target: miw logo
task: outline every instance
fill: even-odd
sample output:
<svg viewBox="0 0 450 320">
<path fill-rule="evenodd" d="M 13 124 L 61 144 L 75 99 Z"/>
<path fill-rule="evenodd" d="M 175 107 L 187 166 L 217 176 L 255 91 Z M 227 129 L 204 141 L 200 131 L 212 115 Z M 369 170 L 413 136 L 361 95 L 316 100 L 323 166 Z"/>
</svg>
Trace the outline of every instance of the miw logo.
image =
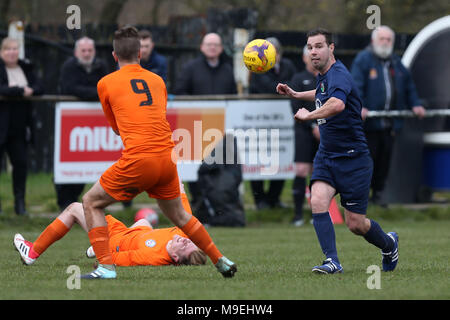
<svg viewBox="0 0 450 320">
<path fill-rule="evenodd" d="M 107 127 L 74 127 L 70 133 L 70 152 L 83 151 L 116 151 L 121 150 L 123 146 L 121 138 L 114 133 L 111 128 Z"/>
</svg>

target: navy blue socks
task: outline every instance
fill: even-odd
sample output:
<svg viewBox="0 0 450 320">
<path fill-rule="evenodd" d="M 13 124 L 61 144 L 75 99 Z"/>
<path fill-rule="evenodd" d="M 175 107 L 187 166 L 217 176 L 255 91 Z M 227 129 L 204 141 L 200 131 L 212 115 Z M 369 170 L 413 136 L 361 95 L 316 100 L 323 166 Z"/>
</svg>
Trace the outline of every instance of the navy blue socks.
<svg viewBox="0 0 450 320">
<path fill-rule="evenodd" d="M 322 250 L 326 257 L 340 263 L 337 254 L 334 226 L 328 212 L 313 214 L 313 224 Z M 367 241 L 380 249 L 384 252 L 391 252 L 394 246 L 394 242 L 382 229 L 376 221 L 370 219 L 371 226 L 368 232 L 363 236 Z"/>
<path fill-rule="evenodd" d="M 315 229 L 319 242 L 323 252 L 327 258 L 330 258 L 340 264 L 337 254 L 336 245 L 335 232 L 333 224 L 330 216 L 328 212 L 322 213 L 316 213 L 312 214 L 313 220 L 313 225 Z"/>
<path fill-rule="evenodd" d="M 385 252 L 389 252 L 393 249 L 394 245 L 394 241 L 385 233 L 379 225 L 378 223 L 373 220 L 370 220 L 371 226 L 369 230 L 364 236 L 365 239 L 370 243 L 381 249 L 381 250 Z"/>
</svg>

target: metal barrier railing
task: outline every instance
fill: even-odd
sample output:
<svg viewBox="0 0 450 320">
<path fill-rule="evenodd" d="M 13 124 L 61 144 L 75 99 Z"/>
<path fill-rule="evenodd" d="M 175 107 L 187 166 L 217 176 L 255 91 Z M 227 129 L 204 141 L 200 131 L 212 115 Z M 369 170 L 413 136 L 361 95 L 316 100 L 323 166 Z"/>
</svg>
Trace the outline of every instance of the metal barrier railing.
<svg viewBox="0 0 450 320">
<path fill-rule="evenodd" d="M 406 117 L 404 118 L 413 117 L 417 117 L 412 111 L 408 110 L 391 110 L 389 111 L 369 111 L 367 115 L 367 117 L 385 117 L 389 118 L 394 117 Z M 425 115 L 425 117 L 443 117 L 450 116 L 450 109 L 427 109 Z"/>
<path fill-rule="evenodd" d="M 286 97 L 278 95 L 266 94 L 253 94 L 231 95 L 203 95 L 199 96 L 189 95 L 176 95 L 168 94 L 168 101 L 179 101 L 186 100 L 190 101 L 197 100 L 247 100 L 270 99 L 287 99 Z M 66 95 L 40 95 L 42 96 L 37 96 L 14 98 L 0 96 L 0 101 L 11 100 L 17 101 L 18 100 L 32 101 L 53 102 L 76 101 L 84 101 L 74 96 Z M 394 117 L 400 117 L 411 118 L 416 116 L 411 110 L 384 110 L 382 111 L 369 111 L 367 115 L 368 118 L 377 117 L 385 117 L 389 118 Z M 445 117 L 450 116 L 450 109 L 427 109 L 426 112 L 425 117 Z"/>
<path fill-rule="evenodd" d="M 188 101 L 197 100 L 244 100 L 267 99 L 285 99 L 287 98 L 280 95 L 266 94 L 241 94 L 243 95 L 235 94 L 211 95 L 178 95 L 168 94 L 168 101 L 190 100 Z M 42 96 L 19 97 L 8 97 L 0 96 L 0 100 L 11 100 L 16 101 L 20 100 L 27 101 L 59 102 L 70 101 L 84 101 L 75 96 L 67 95 L 40 95 Z"/>
<path fill-rule="evenodd" d="M 13 98 L 0 96 L 0 101 L 32 101 L 39 111 L 35 110 L 39 115 L 36 125 L 39 129 L 36 134 L 37 140 L 35 150 L 39 150 L 35 155 L 39 161 L 33 163 L 35 170 L 48 170 L 53 164 L 52 148 L 48 146 L 48 141 L 52 142 L 52 130 L 54 122 L 53 117 L 54 107 L 57 102 L 81 102 L 82 100 L 74 96 L 66 95 L 40 95 L 42 96 L 22 97 Z M 225 95 L 203 95 L 199 96 L 185 95 L 176 95 L 168 94 L 169 102 L 182 101 L 208 101 L 245 100 L 273 100 L 273 102 L 290 99 L 283 96 L 275 94 L 259 94 Z M 378 118 L 382 117 L 391 118 L 398 118 L 413 119 L 417 117 L 409 110 L 396 110 L 386 111 L 369 111 L 367 117 L 370 118 Z M 450 109 L 427 109 L 425 117 L 430 120 L 434 117 L 440 117 L 439 121 L 446 117 L 450 116 Z M 429 131 L 442 131 L 443 123 L 439 123 L 439 128 L 434 128 Z M 425 125 L 431 125 L 429 122 Z"/>
</svg>

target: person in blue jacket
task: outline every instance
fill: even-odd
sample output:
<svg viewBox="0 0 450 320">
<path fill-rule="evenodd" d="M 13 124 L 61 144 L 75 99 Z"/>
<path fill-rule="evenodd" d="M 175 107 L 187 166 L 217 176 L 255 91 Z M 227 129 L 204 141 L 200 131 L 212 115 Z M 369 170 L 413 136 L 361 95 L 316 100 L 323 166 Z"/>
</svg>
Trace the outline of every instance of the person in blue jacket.
<svg viewBox="0 0 450 320">
<path fill-rule="evenodd" d="M 167 80 L 167 69 L 168 71 L 167 61 L 166 57 L 156 52 L 154 48 L 155 44 L 153 41 L 153 37 L 151 32 L 147 30 L 140 30 L 139 32 L 141 47 L 140 51 L 141 55 L 140 63 L 143 68 L 148 70 L 157 74 L 166 82 Z"/>
<path fill-rule="evenodd" d="M 425 110 L 420 101 L 411 74 L 402 63 L 400 57 L 393 52 L 395 37 L 394 31 L 387 26 L 379 26 L 373 30 L 371 37 L 371 44 L 357 55 L 352 64 L 351 73 L 363 103 L 361 115 L 364 121 L 364 130 L 372 158 L 374 162 L 374 169 L 371 183 L 372 195 L 371 200 L 376 204 L 381 204 L 380 199 L 387 178 L 395 136 L 402 127 L 402 118 L 366 118 L 369 111 L 403 110 L 410 109 L 421 119 L 425 114 Z"/>
</svg>

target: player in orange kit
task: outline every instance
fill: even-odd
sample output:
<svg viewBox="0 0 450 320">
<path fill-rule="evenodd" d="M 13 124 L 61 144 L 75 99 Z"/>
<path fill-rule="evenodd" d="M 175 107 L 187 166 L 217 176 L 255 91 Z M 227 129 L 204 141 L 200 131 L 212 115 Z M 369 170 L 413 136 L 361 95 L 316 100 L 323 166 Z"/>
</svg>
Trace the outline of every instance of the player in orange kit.
<svg viewBox="0 0 450 320">
<path fill-rule="evenodd" d="M 196 217 L 187 213 L 183 208 L 180 198 L 179 182 L 176 165 L 172 159 L 173 142 L 171 138 L 172 132 L 166 117 L 167 91 L 163 80 L 155 74 L 142 68 L 139 64 L 140 52 L 140 41 L 136 28 L 127 26 L 115 32 L 113 43 L 113 56 L 120 69 L 102 78 L 97 84 L 98 94 L 106 117 L 115 133 L 121 136 L 124 147 L 121 158 L 103 173 L 101 177 L 83 197 L 83 206 L 89 239 L 99 262 L 98 268 L 92 272 L 81 276 L 85 279 L 111 279 L 117 276 L 110 248 L 107 223 L 105 219 L 104 208 L 117 201 L 128 201 L 145 190 L 150 197 L 156 198 L 159 206 L 164 214 L 192 240 L 197 246 L 207 254 L 223 277 L 233 277 L 237 269 L 235 264 L 224 256 L 217 248 L 206 230 Z"/>
<path fill-rule="evenodd" d="M 200 265 L 206 263 L 206 256 L 178 227 L 154 229 L 147 220 L 141 219 L 128 228 L 120 221 L 109 215 L 106 218 L 110 240 L 110 251 L 115 265 L 122 266 L 147 265 Z M 65 236 L 75 223 L 79 224 L 83 230 L 88 231 L 82 205 L 81 203 L 72 203 L 41 233 L 34 243 L 25 240 L 21 234 L 16 234 L 14 238 L 14 245 L 19 252 L 24 265 L 30 265 L 55 242 Z M 188 213 L 192 213 L 184 189 L 181 194 L 184 208 Z M 95 257 L 95 253 L 91 247 L 85 252 L 89 258 Z"/>
<path fill-rule="evenodd" d="M 121 158 L 103 173 L 99 180 L 83 197 L 83 207 L 89 232 L 88 235 L 99 262 L 98 268 L 92 272 L 81 277 L 87 279 L 103 279 L 116 278 L 115 266 L 109 248 L 109 235 L 104 213 L 104 208 L 110 204 L 119 201 L 128 201 L 145 190 L 150 197 L 156 198 L 159 206 L 164 214 L 178 227 L 201 249 L 207 254 L 220 273 L 226 277 L 232 277 L 237 270 L 236 265 L 221 254 L 204 227 L 195 216 L 188 214 L 183 208 L 180 198 L 179 182 L 176 164 L 172 159 L 172 151 L 174 147 L 171 128 L 166 118 L 167 90 L 164 81 L 157 75 L 142 68 L 139 63 L 140 55 L 140 42 L 138 32 L 134 27 L 126 26 L 115 32 L 113 43 L 113 56 L 120 69 L 102 78 L 97 85 L 98 93 L 105 115 L 115 133 L 121 136 L 124 148 Z"/>
</svg>

